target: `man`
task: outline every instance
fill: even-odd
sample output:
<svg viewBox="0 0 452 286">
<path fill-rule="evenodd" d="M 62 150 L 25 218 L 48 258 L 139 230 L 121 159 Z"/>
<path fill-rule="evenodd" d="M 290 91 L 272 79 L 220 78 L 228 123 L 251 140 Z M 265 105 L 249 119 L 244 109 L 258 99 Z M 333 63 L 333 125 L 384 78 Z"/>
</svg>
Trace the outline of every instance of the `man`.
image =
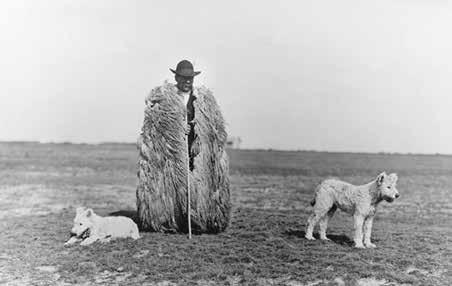
<svg viewBox="0 0 452 286">
<path fill-rule="evenodd" d="M 231 205 L 230 201 L 229 162 L 225 149 L 227 138 L 224 119 L 212 92 L 204 86 L 198 87 L 193 86 L 194 77 L 201 72 L 194 70 L 193 65 L 187 60 L 180 61 L 175 70 L 169 69 L 175 74 L 176 85 L 165 81 L 164 84 L 153 89 L 146 99 L 144 122 L 138 143 L 140 155 L 138 166 L 137 208 L 140 226 L 142 230 L 166 232 L 188 232 L 188 210 L 191 211 L 191 224 L 193 233 L 217 233 L 225 230 L 229 222 Z M 187 182 L 190 182 L 190 203 L 187 202 L 188 194 Z"/>
<path fill-rule="evenodd" d="M 170 69 L 175 75 L 175 79 L 178 92 L 187 110 L 187 130 L 188 142 L 189 162 L 190 170 L 193 171 L 193 162 L 194 158 L 199 152 L 199 144 L 196 144 L 193 146 L 196 136 L 194 129 L 194 125 L 195 111 L 193 106 L 193 102 L 197 99 L 193 92 L 193 87 L 194 77 L 200 74 L 200 71 L 194 71 L 194 68 L 191 62 L 187 60 L 181 60 L 177 65 L 176 70 Z"/>
</svg>

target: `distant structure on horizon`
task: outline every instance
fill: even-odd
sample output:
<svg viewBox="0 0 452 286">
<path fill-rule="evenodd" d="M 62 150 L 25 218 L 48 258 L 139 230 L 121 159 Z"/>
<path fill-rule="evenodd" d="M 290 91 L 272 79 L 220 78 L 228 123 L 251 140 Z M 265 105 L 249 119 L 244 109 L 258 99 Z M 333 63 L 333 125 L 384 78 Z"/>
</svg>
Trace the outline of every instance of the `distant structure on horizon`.
<svg viewBox="0 0 452 286">
<path fill-rule="evenodd" d="M 236 149 L 240 149 L 240 147 L 242 140 L 240 137 L 236 136 L 237 137 L 228 137 L 226 145 L 227 148 Z"/>
</svg>

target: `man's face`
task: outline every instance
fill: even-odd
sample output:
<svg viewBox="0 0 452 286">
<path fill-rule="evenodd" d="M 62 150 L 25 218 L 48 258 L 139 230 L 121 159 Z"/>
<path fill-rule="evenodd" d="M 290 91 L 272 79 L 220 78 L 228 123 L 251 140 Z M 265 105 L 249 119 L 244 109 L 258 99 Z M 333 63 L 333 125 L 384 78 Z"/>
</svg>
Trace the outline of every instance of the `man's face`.
<svg viewBox="0 0 452 286">
<path fill-rule="evenodd" d="M 180 91 L 184 92 L 188 92 L 192 90 L 193 85 L 193 81 L 194 77 L 189 77 L 177 75 L 176 74 L 175 79 L 177 83 L 177 87 Z"/>
</svg>

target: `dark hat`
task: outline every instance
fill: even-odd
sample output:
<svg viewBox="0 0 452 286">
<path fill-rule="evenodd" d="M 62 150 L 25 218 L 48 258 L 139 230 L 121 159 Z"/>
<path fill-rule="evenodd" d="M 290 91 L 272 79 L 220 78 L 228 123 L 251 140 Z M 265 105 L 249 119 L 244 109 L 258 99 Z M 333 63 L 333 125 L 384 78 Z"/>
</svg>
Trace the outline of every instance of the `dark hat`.
<svg viewBox="0 0 452 286">
<path fill-rule="evenodd" d="M 195 71 L 191 62 L 187 60 L 181 60 L 177 65 L 176 70 L 170 69 L 173 73 L 182 76 L 187 76 L 185 77 L 195 76 L 201 73 L 200 71 Z"/>
</svg>

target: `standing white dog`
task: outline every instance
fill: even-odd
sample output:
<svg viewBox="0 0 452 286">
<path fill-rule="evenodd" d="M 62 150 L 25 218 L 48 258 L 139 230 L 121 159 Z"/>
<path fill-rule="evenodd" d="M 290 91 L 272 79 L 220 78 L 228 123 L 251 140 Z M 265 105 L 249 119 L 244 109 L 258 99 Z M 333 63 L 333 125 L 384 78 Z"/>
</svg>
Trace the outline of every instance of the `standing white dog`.
<svg viewBox="0 0 452 286">
<path fill-rule="evenodd" d="M 319 221 L 320 231 L 320 238 L 327 241 L 326 232 L 328 221 L 334 214 L 337 208 L 354 216 L 354 220 L 355 234 L 354 239 L 355 247 L 360 248 L 366 247 L 371 248 L 377 247 L 371 241 L 371 231 L 377 205 L 383 200 L 391 202 L 400 196 L 396 188 L 396 183 L 398 178 L 395 173 L 388 175 L 383 171 L 376 179 L 365 185 L 356 186 L 345 182 L 333 179 L 329 179 L 322 182 L 316 189 L 315 199 L 310 203 L 314 207 L 313 214 L 309 217 L 305 237 L 310 240 L 316 239 L 312 235 L 315 224 Z M 364 246 L 363 243 L 363 227 L 364 229 Z"/>
<path fill-rule="evenodd" d="M 102 242 L 107 242 L 115 238 L 125 238 L 130 237 L 134 239 L 140 238 L 138 228 L 134 221 L 128 217 L 120 216 L 116 216 L 102 217 L 94 213 L 93 209 L 87 209 L 79 206 L 76 211 L 76 215 L 71 233 L 71 238 L 64 245 L 69 245 L 79 241 L 81 241 L 80 245 L 88 245 L 98 240 Z"/>
</svg>

